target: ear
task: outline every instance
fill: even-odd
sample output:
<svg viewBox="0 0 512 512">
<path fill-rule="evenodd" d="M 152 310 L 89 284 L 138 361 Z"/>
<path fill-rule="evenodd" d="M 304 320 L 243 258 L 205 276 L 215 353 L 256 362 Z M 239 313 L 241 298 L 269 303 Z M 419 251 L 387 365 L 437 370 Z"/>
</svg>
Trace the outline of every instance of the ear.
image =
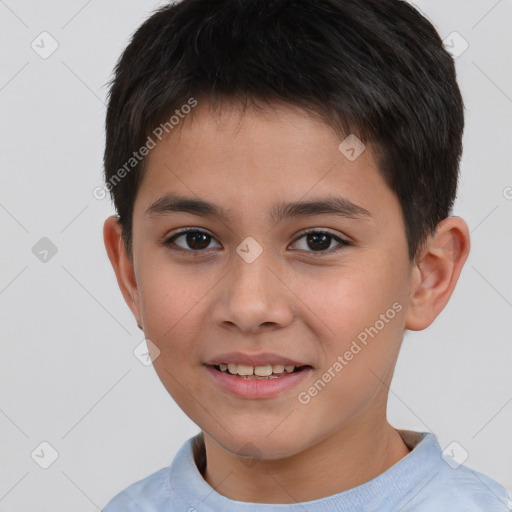
<svg viewBox="0 0 512 512">
<path fill-rule="evenodd" d="M 126 246 L 122 237 L 122 229 L 117 216 L 110 216 L 105 221 L 103 231 L 104 244 L 110 261 L 113 267 L 117 280 L 118 284 L 126 303 L 134 315 L 139 328 L 143 329 L 140 312 L 140 303 L 138 289 L 134 271 L 133 263 L 126 250 Z"/>
<path fill-rule="evenodd" d="M 468 227 L 464 220 L 458 217 L 448 217 L 439 223 L 434 235 L 429 236 L 414 265 L 411 286 L 410 295 L 405 327 L 410 330 L 422 330 L 429 326 L 444 308 L 452 294 L 470 250 L 470 240 Z"/>
</svg>

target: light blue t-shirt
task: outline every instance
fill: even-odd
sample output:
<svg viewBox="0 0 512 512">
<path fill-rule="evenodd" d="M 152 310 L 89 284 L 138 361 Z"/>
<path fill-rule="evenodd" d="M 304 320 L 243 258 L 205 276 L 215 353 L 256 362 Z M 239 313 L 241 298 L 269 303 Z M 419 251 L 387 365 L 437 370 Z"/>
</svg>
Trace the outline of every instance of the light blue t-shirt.
<svg viewBox="0 0 512 512">
<path fill-rule="evenodd" d="M 434 434 L 399 431 L 404 441 L 412 451 L 406 456 L 379 476 L 361 485 L 343 492 L 315 500 L 291 504 L 265 504 L 234 501 L 218 493 L 204 480 L 194 461 L 192 449 L 195 437 L 188 439 L 177 453 L 170 467 L 162 469 L 131 485 L 112 499 L 102 512 L 336 512 L 508 512 L 512 510 L 512 501 L 504 487 L 488 477 L 465 466 L 456 464 L 454 459 L 443 458 L 440 446 Z"/>
</svg>

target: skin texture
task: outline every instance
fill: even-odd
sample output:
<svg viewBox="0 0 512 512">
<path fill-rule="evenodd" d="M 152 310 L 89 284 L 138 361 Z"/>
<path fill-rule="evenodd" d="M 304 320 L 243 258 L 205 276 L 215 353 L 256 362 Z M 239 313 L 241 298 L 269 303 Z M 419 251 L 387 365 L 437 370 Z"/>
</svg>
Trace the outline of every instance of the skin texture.
<svg viewBox="0 0 512 512">
<path fill-rule="evenodd" d="M 126 253 L 116 216 L 109 217 L 104 224 L 104 243 L 124 297 L 143 333 L 161 350 L 153 365 L 165 387 L 185 413 L 204 431 L 207 458 L 206 481 L 222 494 L 234 500 L 267 503 L 289 503 L 312 500 L 347 490 L 379 475 L 410 452 L 397 432 L 385 419 L 389 387 L 405 329 L 420 330 L 430 325 L 447 303 L 469 251 L 468 225 L 455 216 L 443 220 L 416 260 L 410 262 L 400 204 L 379 173 L 370 146 L 352 163 L 338 149 L 341 139 L 328 125 L 297 107 L 277 104 L 258 111 L 250 107 L 243 115 L 234 103 L 215 115 L 207 104 L 201 104 L 149 153 L 147 172 L 136 197 L 133 220 L 133 260 Z M 273 398 L 249 400 L 231 395 L 217 386 L 203 364 L 218 354 L 231 351 L 274 352 L 314 367 L 305 381 Z M 274 203 L 310 200 L 332 195 L 345 198 L 369 211 L 369 216 L 350 218 L 324 214 L 275 222 L 268 215 Z M 221 220 L 188 213 L 145 214 L 148 207 L 167 192 L 207 200 L 229 211 L 230 220 Z M 298 400 L 298 393 L 306 391 L 348 350 L 358 335 L 380 319 L 395 304 L 395 314 L 368 342 L 306 405 Z M 174 241 L 174 246 L 161 243 L 186 226 L 201 229 L 212 237 L 201 254 L 195 254 L 185 235 Z M 301 231 L 322 229 L 351 243 L 343 246 L 334 239 L 319 252 Z M 264 250 L 254 262 L 248 264 L 235 250 L 250 235 Z"/>
</svg>

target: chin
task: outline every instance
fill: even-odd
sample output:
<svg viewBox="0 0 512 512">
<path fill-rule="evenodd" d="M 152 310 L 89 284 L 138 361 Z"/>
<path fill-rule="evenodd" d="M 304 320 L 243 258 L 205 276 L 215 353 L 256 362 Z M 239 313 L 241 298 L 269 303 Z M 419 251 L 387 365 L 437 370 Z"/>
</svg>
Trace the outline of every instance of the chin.
<svg viewBox="0 0 512 512">
<path fill-rule="evenodd" d="M 277 460 L 293 456 L 300 452 L 306 448 L 305 437 L 303 432 L 299 438 L 291 436 L 289 432 L 275 433 L 268 435 L 268 430 L 263 431 L 259 430 L 256 431 L 246 430 L 244 434 L 238 433 L 231 436 L 225 432 L 218 436 L 214 437 L 215 442 L 225 450 L 234 455 L 243 457 L 254 461 L 261 460 Z"/>
</svg>

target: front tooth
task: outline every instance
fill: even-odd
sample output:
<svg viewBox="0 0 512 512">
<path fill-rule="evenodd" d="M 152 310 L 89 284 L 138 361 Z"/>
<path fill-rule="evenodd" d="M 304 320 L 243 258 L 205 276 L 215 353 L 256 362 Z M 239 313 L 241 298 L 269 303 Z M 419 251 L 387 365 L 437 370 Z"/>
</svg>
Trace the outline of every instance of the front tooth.
<svg viewBox="0 0 512 512">
<path fill-rule="evenodd" d="M 231 363 L 230 362 L 227 366 L 229 372 L 234 375 L 237 371 L 237 364 Z"/>
<path fill-rule="evenodd" d="M 273 373 L 282 373 L 284 370 L 284 365 L 272 365 L 272 369 Z"/>
<path fill-rule="evenodd" d="M 240 375 L 253 375 L 253 368 L 254 367 L 241 364 L 239 364 L 238 363 L 236 372 Z"/>
<path fill-rule="evenodd" d="M 284 366 L 284 370 L 285 370 L 289 373 L 293 372 L 295 367 L 296 366 L 291 365 L 289 366 Z"/>
<path fill-rule="evenodd" d="M 219 366 L 221 371 L 226 371 L 228 369 L 228 365 L 223 363 L 222 362 Z"/>
<path fill-rule="evenodd" d="M 254 374 L 258 376 L 263 376 L 261 377 L 270 376 L 272 373 L 272 365 L 266 365 L 262 366 L 256 366 L 254 369 Z"/>
</svg>

